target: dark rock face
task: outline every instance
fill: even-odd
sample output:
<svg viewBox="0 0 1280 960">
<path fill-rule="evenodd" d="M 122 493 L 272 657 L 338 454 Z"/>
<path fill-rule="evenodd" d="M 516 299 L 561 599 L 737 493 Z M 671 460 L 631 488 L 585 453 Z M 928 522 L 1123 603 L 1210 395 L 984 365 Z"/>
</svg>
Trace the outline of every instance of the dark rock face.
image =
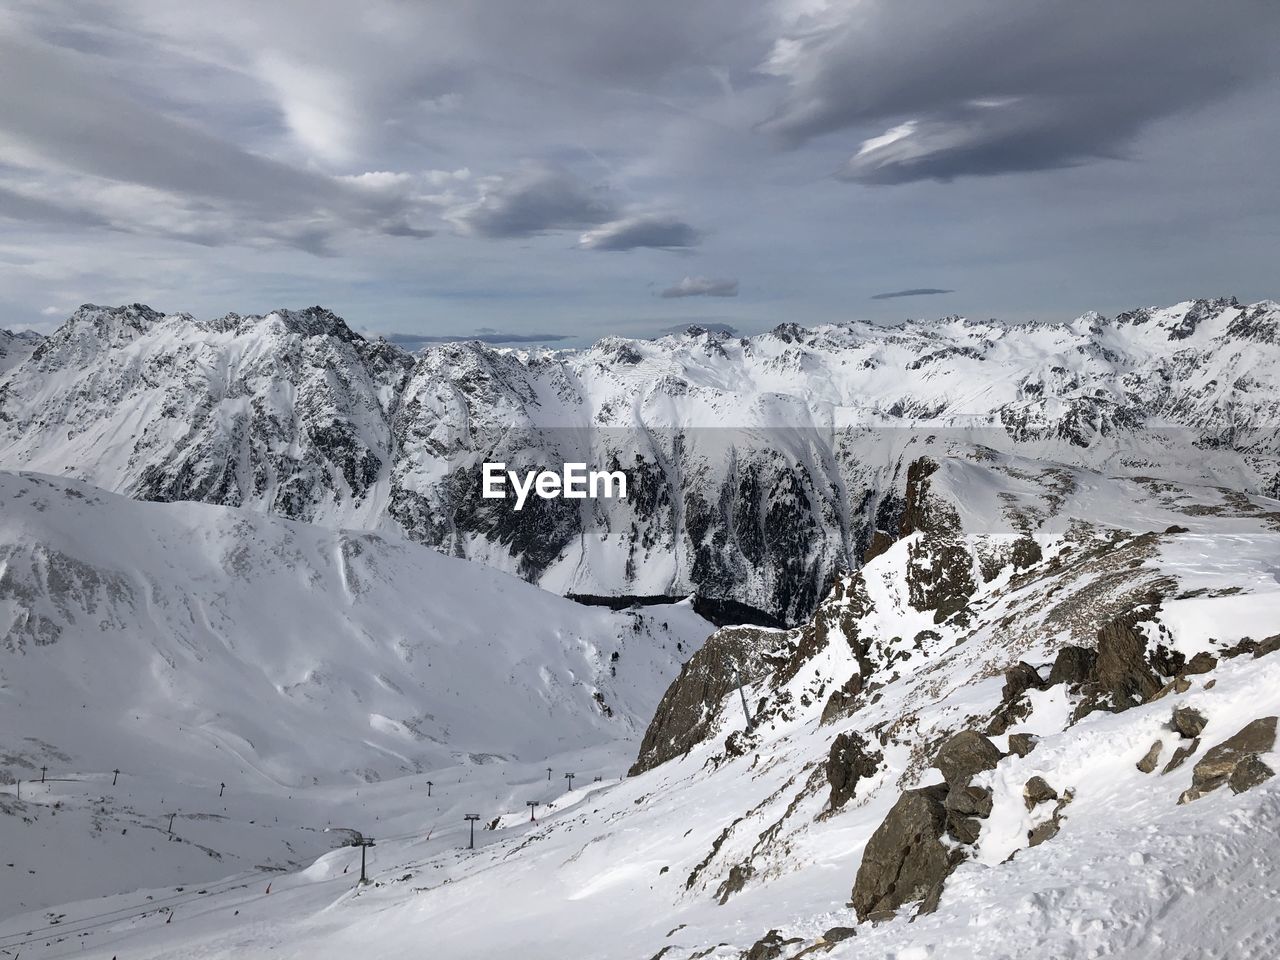
<svg viewBox="0 0 1280 960">
<path fill-rule="evenodd" d="M 1263 781 L 1273 774 L 1258 755 L 1273 750 L 1276 740 L 1277 716 L 1255 719 L 1231 737 L 1209 749 L 1193 769 L 1192 786 L 1179 797 L 1179 803 L 1194 801 L 1234 779 L 1240 788 L 1235 791 L 1240 792 Z"/>
<path fill-rule="evenodd" d="M 965 786 L 975 774 L 995 767 L 1003 755 L 989 739 L 976 731 L 966 730 L 955 734 L 942 744 L 932 765 L 941 771 L 947 784 L 952 787 Z"/>
<path fill-rule="evenodd" d="M 824 726 L 850 714 L 854 710 L 858 694 L 863 690 L 863 679 L 860 673 L 853 675 L 839 688 L 832 692 L 823 709 L 820 719 L 820 725 Z"/>
<path fill-rule="evenodd" d="M 867 843 L 852 892 L 852 903 L 860 921 L 887 917 L 904 904 L 925 899 L 936 884 L 940 885 L 964 856 L 953 852 L 941 841 L 946 829 L 946 811 L 943 803 L 948 788 L 941 785 L 905 791 Z"/>
<path fill-rule="evenodd" d="M 628 774 L 634 776 L 685 753 L 706 738 L 721 700 L 736 688 L 740 670 L 744 680 L 757 672 L 779 634 L 750 628 L 725 628 L 712 635 L 682 668 L 680 674 L 665 693 L 643 738 L 639 754 Z"/>
<path fill-rule="evenodd" d="M 1019 662 L 1005 671 L 1005 683 L 1002 693 L 1002 699 L 1009 703 L 1022 696 L 1029 689 L 1043 689 L 1044 684 L 1035 668 L 1024 662 Z"/>
<path fill-rule="evenodd" d="M 826 767 L 827 777 L 831 787 L 830 805 L 833 810 L 837 810 L 856 795 L 856 788 L 859 780 L 874 775 L 883 759 L 880 752 L 871 749 L 867 741 L 855 731 L 838 734 L 832 745 Z"/>
<path fill-rule="evenodd" d="M 1104 625 L 1099 631 L 1096 668 L 1096 681 L 1103 692 L 1111 695 L 1116 706 L 1122 708 L 1146 701 L 1160 690 L 1161 684 L 1147 661 L 1145 639 L 1135 625 L 1151 615 L 1149 610 L 1143 614 L 1129 614 Z"/>
<path fill-rule="evenodd" d="M 970 785 L 951 787 L 944 801 L 944 805 L 948 812 L 959 816 L 985 818 L 989 816 L 993 807 L 992 791 L 987 788 Z"/>
<path fill-rule="evenodd" d="M 1187 739 L 1195 739 L 1200 735 L 1207 723 L 1207 718 L 1196 709 L 1185 706 L 1175 707 L 1172 715 L 1171 726 L 1179 735 Z"/>
<path fill-rule="evenodd" d="M 1095 675 L 1097 659 L 1097 650 L 1076 646 L 1064 646 L 1059 651 L 1051 670 L 1048 682 L 1050 686 L 1061 684 L 1078 685 L 1090 681 Z"/>
</svg>

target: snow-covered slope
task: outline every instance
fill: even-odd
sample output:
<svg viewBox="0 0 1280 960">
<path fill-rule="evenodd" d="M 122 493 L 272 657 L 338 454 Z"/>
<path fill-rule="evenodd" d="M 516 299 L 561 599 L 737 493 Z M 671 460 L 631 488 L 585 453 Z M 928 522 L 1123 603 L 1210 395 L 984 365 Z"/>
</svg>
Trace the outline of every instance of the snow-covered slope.
<svg viewBox="0 0 1280 960">
<path fill-rule="evenodd" d="M 0 381 L 0 466 L 81 477 L 134 498 L 242 505 L 292 518 L 395 533 L 520 575 L 558 592 L 591 595 L 702 595 L 736 600 L 790 623 L 809 616 L 838 571 L 857 568 L 877 531 L 897 524 L 892 491 L 901 487 L 916 444 L 942 433 L 970 444 L 1117 473 L 1223 484 L 1242 491 L 1280 493 L 1280 304 L 1198 300 L 1106 318 L 1091 314 L 1067 324 L 1007 325 L 954 318 L 884 327 L 857 323 L 808 329 L 790 323 L 750 339 L 699 331 L 653 341 L 606 339 L 581 352 L 512 351 L 471 343 L 444 344 L 415 355 L 361 337 L 323 309 L 203 321 L 141 307 L 84 307 Z M 626 502 L 535 500 L 522 512 L 480 496 L 479 463 L 500 460 L 520 469 L 576 461 L 628 470 L 632 493 Z"/>
<path fill-rule="evenodd" d="M 809 622 L 794 630 L 725 627 L 699 648 L 662 699 L 630 778 L 580 783 L 567 794 L 531 769 L 476 767 L 450 789 L 443 813 L 417 811 L 397 780 L 371 785 L 366 811 L 396 824 L 369 854 L 375 885 L 355 888 L 356 850 L 336 851 L 264 888 L 265 878 L 181 891 L 169 888 L 62 907 L 56 925 L 35 913 L 0 925 L 0 944 L 41 957 L 417 957 L 642 960 L 948 957 L 1185 960 L 1222 956 L 1266 960 L 1280 944 L 1280 851 L 1274 840 L 1280 821 L 1279 753 L 1265 730 L 1280 706 L 1280 502 L 1216 487 L 1121 479 L 980 451 L 911 462 L 900 527 L 861 570 L 841 578 Z M 475 852 L 465 850 L 467 812 L 483 817 Z M 748 731 L 735 683 L 740 670 L 753 725 Z M 1004 511 L 1009 530 L 991 533 L 989 510 Z M 524 802 L 553 800 L 530 824 Z"/>
<path fill-rule="evenodd" d="M 38 874 L 0 868 L 0 910 L 135 888 L 149 881 L 214 879 L 260 863 L 295 863 L 332 845 L 312 838 L 295 849 L 300 825 L 324 826 L 330 797 L 348 804 L 354 789 L 391 778 L 458 780 L 476 766 L 542 765 L 544 757 L 591 750 L 629 752 L 679 663 L 712 629 L 684 603 L 625 613 L 581 606 L 514 578 L 410 543 L 200 504 L 141 504 L 74 481 L 0 473 L 0 780 L 0 847 Z M 204 847 L 150 846 L 175 802 L 189 823 L 183 835 Z M 37 784 L 45 767 L 49 778 L 74 778 L 63 810 L 52 819 Z M 43 843 L 86 865 L 77 875 L 33 855 Z M 226 804 L 261 827 L 219 823 Z M 104 871 L 109 861 L 138 868 L 136 876 Z M 218 799 L 219 783 L 227 783 L 232 801 Z M 13 780 L 27 781 L 20 804 Z"/>
</svg>

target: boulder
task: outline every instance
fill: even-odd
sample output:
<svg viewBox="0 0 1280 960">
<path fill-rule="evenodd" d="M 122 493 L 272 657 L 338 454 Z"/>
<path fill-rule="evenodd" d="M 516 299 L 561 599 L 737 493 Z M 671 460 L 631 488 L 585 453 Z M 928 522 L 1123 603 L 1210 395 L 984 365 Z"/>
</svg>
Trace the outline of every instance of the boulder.
<svg viewBox="0 0 1280 960">
<path fill-rule="evenodd" d="M 821 939 L 826 943 L 832 944 L 841 942 L 850 938 L 857 934 L 857 929 L 853 927 L 836 926 L 829 929 L 821 935 Z"/>
<path fill-rule="evenodd" d="M 776 960 L 782 956 L 784 948 L 792 944 L 802 942 L 800 938 L 794 938 L 784 939 L 778 930 L 774 929 L 761 938 L 750 948 L 739 956 L 744 960 Z"/>
<path fill-rule="evenodd" d="M 1056 836 L 1061 829 L 1062 821 L 1062 813 L 1065 808 L 1072 800 L 1074 795 L 1071 790 L 1066 790 L 1055 806 L 1050 818 L 1029 830 L 1027 835 L 1029 847 L 1034 847 Z"/>
<path fill-rule="evenodd" d="M 1093 679 L 1097 660 L 1097 653 L 1094 649 L 1076 646 L 1064 646 L 1059 651 L 1050 672 L 1048 682 L 1050 686 L 1061 684 L 1076 685 L 1086 683 Z"/>
<path fill-rule="evenodd" d="M 1274 776 L 1274 771 L 1256 755 L 1250 755 L 1243 758 L 1234 768 L 1228 780 L 1228 784 L 1233 793 L 1240 794 Z"/>
<path fill-rule="evenodd" d="M 994 769 L 1003 755 L 989 739 L 976 731 L 964 730 L 955 734 L 945 741 L 939 750 L 932 765 L 941 771 L 946 783 L 951 786 L 967 785 L 970 779 L 979 772 Z"/>
<path fill-rule="evenodd" d="M 1059 795 L 1055 789 L 1051 786 L 1041 776 L 1032 776 L 1024 786 L 1024 801 L 1029 811 L 1041 803 L 1057 800 Z"/>
<path fill-rule="evenodd" d="M 852 891 L 852 904 L 860 921 L 886 918 L 904 904 L 926 898 L 936 883 L 941 883 L 964 857 L 963 853 L 951 849 L 942 841 L 947 819 L 944 802 L 948 789 L 944 784 L 904 791 L 867 843 Z"/>
<path fill-rule="evenodd" d="M 1186 664 L 1183 671 L 1186 674 L 1198 675 L 1210 672 L 1217 666 L 1217 658 L 1210 654 L 1203 651 L 1194 655 Z"/>
<path fill-rule="evenodd" d="M 1176 676 L 1162 687 L 1157 693 L 1150 698 L 1151 703 L 1171 694 L 1179 694 L 1187 692 L 1191 687 L 1191 682 L 1183 676 Z"/>
<path fill-rule="evenodd" d="M 867 740 L 857 733 L 852 731 L 839 734 L 834 740 L 827 760 L 826 771 L 830 787 L 830 805 L 833 810 L 838 810 L 850 799 L 855 796 L 857 784 L 863 778 L 873 776 L 882 761 L 882 754 L 870 748 Z"/>
<path fill-rule="evenodd" d="M 1045 685 L 1035 668 L 1028 664 L 1021 661 L 1005 671 L 1005 682 L 1002 692 L 1002 699 L 1006 702 L 1011 702 L 1018 699 L 1029 689 L 1043 689 Z"/>
<path fill-rule="evenodd" d="M 1179 735 L 1186 739 L 1194 739 L 1200 735 L 1207 723 L 1207 718 L 1200 712 L 1192 707 L 1180 706 L 1173 710 L 1171 726 Z"/>
<path fill-rule="evenodd" d="M 1163 749 L 1163 742 L 1157 739 L 1151 746 L 1142 759 L 1137 762 L 1136 766 L 1139 771 L 1145 774 L 1149 774 L 1153 772 L 1158 764 L 1159 758 Z"/>
<path fill-rule="evenodd" d="M 944 801 L 944 805 L 949 813 L 965 817 L 971 816 L 985 818 L 989 816 L 993 806 L 992 791 L 984 787 L 968 785 L 954 787 L 950 789 Z"/>
<path fill-rule="evenodd" d="M 968 845 L 975 844 L 981 832 L 981 825 L 978 819 L 970 817 L 948 816 L 946 834 L 957 843 Z"/>
<path fill-rule="evenodd" d="M 1269 776 L 1270 771 L 1257 755 L 1273 750 L 1276 738 L 1277 717 L 1269 716 L 1252 721 L 1231 737 L 1210 748 L 1193 769 L 1191 788 L 1183 793 L 1178 802 L 1183 803 L 1193 801 L 1229 782 L 1235 777 L 1243 790 L 1262 781 L 1255 779 L 1265 770 Z M 1236 770 L 1243 765 L 1244 769 L 1238 775 Z"/>
<path fill-rule="evenodd" d="M 1167 774 L 1183 765 L 1187 759 L 1191 756 L 1198 750 L 1200 743 L 1199 737 L 1189 743 L 1176 748 L 1174 753 L 1169 762 L 1162 771 L 1162 775 Z"/>
<path fill-rule="evenodd" d="M 1025 757 L 1033 750 L 1039 739 L 1035 735 L 1027 733 L 1017 733 L 1009 735 L 1008 742 L 1010 753 L 1020 757 Z"/>
</svg>

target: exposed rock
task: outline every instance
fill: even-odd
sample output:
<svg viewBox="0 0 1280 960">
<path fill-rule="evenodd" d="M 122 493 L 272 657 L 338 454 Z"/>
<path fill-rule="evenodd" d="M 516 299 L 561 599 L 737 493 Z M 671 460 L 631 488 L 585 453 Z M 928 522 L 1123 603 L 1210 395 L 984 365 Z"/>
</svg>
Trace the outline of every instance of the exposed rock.
<svg viewBox="0 0 1280 960">
<path fill-rule="evenodd" d="M 1028 831 L 1028 847 L 1034 847 L 1056 836 L 1061 827 L 1058 817 L 1053 817 Z"/>
<path fill-rule="evenodd" d="M 1196 709 L 1186 706 L 1178 706 L 1173 711 L 1171 723 L 1174 730 L 1186 739 L 1195 739 L 1200 735 L 1207 723 L 1207 718 Z"/>
<path fill-rule="evenodd" d="M 1025 757 L 1030 754 L 1038 742 L 1039 738 L 1032 734 L 1026 733 L 1009 734 L 1008 742 L 1010 753 L 1020 757 Z"/>
<path fill-rule="evenodd" d="M 636 775 L 683 754 L 712 734 L 720 701 L 735 689 L 740 671 L 749 676 L 758 669 L 778 635 L 774 632 L 748 627 L 733 627 L 719 630 L 683 665 L 679 675 L 663 696 L 645 733 L 637 759 L 629 771 L 629 775 Z"/>
<path fill-rule="evenodd" d="M 950 849 L 941 840 L 945 830 L 946 810 L 943 802 L 948 789 L 944 784 L 905 791 L 867 843 L 852 891 L 852 904 L 860 921 L 887 918 L 901 905 L 927 897 L 934 885 L 942 881 L 963 858 L 963 854 Z"/>
<path fill-rule="evenodd" d="M 1142 759 L 1137 762 L 1136 766 L 1139 771 L 1145 774 L 1149 774 L 1153 772 L 1158 764 L 1159 758 L 1163 749 L 1163 742 L 1157 739 L 1151 746 Z"/>
<path fill-rule="evenodd" d="M 1275 652 L 1280 649 L 1280 634 L 1277 634 L 1260 641 L 1253 653 L 1254 659 Z"/>
<path fill-rule="evenodd" d="M 1186 674 L 1197 675 L 1207 673 L 1213 670 L 1217 664 L 1217 658 L 1207 652 L 1201 651 L 1194 656 L 1186 664 L 1183 672 Z"/>
<path fill-rule="evenodd" d="M 1276 738 L 1277 716 L 1255 719 L 1231 737 L 1210 748 L 1193 769 L 1192 785 L 1179 799 L 1179 803 L 1193 801 L 1216 789 L 1237 776 L 1236 771 L 1244 762 L 1249 761 L 1237 779 L 1244 789 L 1255 784 L 1249 782 L 1265 771 L 1270 772 L 1257 756 L 1274 748 Z"/>
<path fill-rule="evenodd" d="M 1116 708 L 1123 709 L 1146 701 L 1160 690 L 1161 684 L 1146 659 L 1146 640 L 1136 625 L 1151 614 L 1149 609 L 1141 613 L 1135 611 L 1118 618 L 1100 628 L 1098 635 L 1096 678 L 1101 690 L 1111 695 Z"/>
<path fill-rule="evenodd" d="M 980 834 L 981 826 L 980 822 L 974 818 L 949 816 L 947 820 L 947 835 L 958 843 L 970 845 L 976 842 Z"/>
<path fill-rule="evenodd" d="M 1050 672 L 1048 682 L 1050 686 L 1061 684 L 1078 685 L 1091 681 L 1094 677 L 1097 659 L 1097 650 L 1071 645 L 1060 648 Z"/>
<path fill-rule="evenodd" d="M 1228 783 L 1232 791 L 1238 795 L 1274 776 L 1274 771 L 1256 755 L 1248 755 L 1236 764 L 1229 778 Z"/>
<path fill-rule="evenodd" d="M 851 714 L 855 708 L 857 697 L 863 688 L 863 678 L 860 672 L 852 676 L 840 687 L 833 691 L 823 708 L 820 720 L 820 725 L 826 725 Z"/>
<path fill-rule="evenodd" d="M 1024 662 L 1019 662 L 1005 671 L 1005 682 L 1002 692 L 1002 699 L 1006 702 L 1011 702 L 1019 698 L 1029 689 L 1043 689 L 1045 685 L 1035 668 Z"/>
<path fill-rule="evenodd" d="M 719 886 L 715 892 L 715 899 L 722 905 L 726 904 L 730 897 L 744 888 L 746 884 L 755 874 L 755 868 L 748 862 L 733 865 L 725 879 Z"/>
<path fill-rule="evenodd" d="M 1177 676 L 1164 685 L 1157 693 L 1150 698 L 1151 702 L 1157 701 L 1171 694 L 1179 694 L 1187 692 L 1191 687 L 1191 682 L 1182 676 Z"/>
<path fill-rule="evenodd" d="M 857 929 L 853 927 L 836 926 L 831 928 L 822 934 L 821 938 L 824 942 L 832 944 L 841 942 L 850 938 L 857 934 Z"/>
<path fill-rule="evenodd" d="M 1058 792 L 1041 777 L 1037 775 L 1030 778 L 1024 786 L 1024 800 L 1028 811 L 1041 803 L 1058 799 Z"/>
<path fill-rule="evenodd" d="M 777 960 L 782 954 L 785 947 L 791 944 L 802 942 L 800 938 L 784 939 L 778 930 L 774 929 L 761 938 L 750 948 L 739 956 L 744 960 Z"/>
<path fill-rule="evenodd" d="M 868 743 L 860 734 L 850 731 L 837 736 L 830 750 L 826 767 L 827 777 L 831 786 L 830 803 L 832 809 L 838 810 L 850 799 L 854 797 L 858 782 L 863 778 L 873 776 L 883 758 L 881 753 L 870 748 Z"/>
<path fill-rule="evenodd" d="M 1010 561 L 1015 570 L 1026 569 L 1040 562 L 1043 558 L 1043 552 L 1038 542 L 1030 536 L 1024 536 L 1019 538 L 1013 543 L 1010 553 Z"/>
<path fill-rule="evenodd" d="M 1193 755 L 1199 749 L 1200 741 L 1197 737 L 1189 743 L 1176 748 L 1173 755 L 1162 771 L 1162 775 L 1167 774 L 1181 767 L 1189 757 Z"/>
<path fill-rule="evenodd" d="M 988 788 L 969 785 L 953 787 L 949 791 L 944 801 L 944 805 L 949 812 L 963 816 L 973 816 L 984 818 L 989 816 L 993 806 L 992 791 Z"/>
<path fill-rule="evenodd" d="M 1034 847 L 1056 836 L 1061 829 L 1063 809 L 1073 800 L 1073 791 L 1067 790 L 1058 801 L 1049 819 L 1028 831 L 1028 847 Z"/>
<path fill-rule="evenodd" d="M 942 744 L 932 765 L 942 772 L 945 781 L 950 787 L 966 785 L 975 774 L 995 767 L 1003 755 L 989 739 L 976 731 L 964 730 L 955 734 Z"/>
</svg>

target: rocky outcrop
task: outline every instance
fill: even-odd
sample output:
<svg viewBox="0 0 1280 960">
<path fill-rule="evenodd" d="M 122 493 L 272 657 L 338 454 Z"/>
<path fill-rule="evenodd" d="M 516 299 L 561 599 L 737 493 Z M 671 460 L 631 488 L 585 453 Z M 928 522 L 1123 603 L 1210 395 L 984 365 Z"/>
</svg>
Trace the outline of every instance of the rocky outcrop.
<svg viewBox="0 0 1280 960">
<path fill-rule="evenodd" d="M 989 739 L 976 731 L 964 730 L 953 735 L 944 742 L 936 755 L 932 765 L 941 772 L 947 784 L 952 787 L 966 786 L 975 774 L 986 770 L 994 769 L 1003 755 Z"/>
<path fill-rule="evenodd" d="M 1189 706 L 1178 706 L 1172 712 L 1171 727 L 1182 737 L 1188 739 L 1196 739 L 1207 725 L 1207 718 L 1199 711 Z"/>
<path fill-rule="evenodd" d="M 1192 802 L 1227 783 L 1236 794 L 1242 792 L 1271 777 L 1274 773 L 1258 755 L 1274 750 L 1276 741 L 1277 717 L 1270 716 L 1254 720 L 1232 736 L 1209 749 L 1193 769 L 1191 787 L 1180 796 L 1178 803 Z"/>
<path fill-rule="evenodd" d="M 685 753 L 707 738 L 716 727 L 720 702 L 743 682 L 756 675 L 782 635 L 774 631 L 738 627 L 723 629 L 712 635 L 682 667 L 679 675 L 665 693 L 645 733 L 637 759 L 628 772 L 634 776 Z"/>
<path fill-rule="evenodd" d="M 832 745 L 826 765 L 827 778 L 830 785 L 830 808 L 837 811 L 849 800 L 856 796 L 856 790 L 859 780 L 875 775 L 883 759 L 882 754 L 872 749 L 866 739 L 856 732 L 846 732 L 838 735 Z"/>
<path fill-rule="evenodd" d="M 941 840 L 946 832 L 947 812 L 943 804 L 949 787 L 940 785 L 905 791 L 867 843 L 852 891 L 852 904 L 860 921 L 889 918 L 903 904 L 926 899 L 964 857 Z"/>
<path fill-rule="evenodd" d="M 1049 686 L 1061 684 L 1074 685 L 1084 684 L 1095 676 L 1097 657 L 1097 651 L 1091 648 L 1069 645 L 1060 649 L 1052 666 L 1048 681 Z"/>
</svg>

